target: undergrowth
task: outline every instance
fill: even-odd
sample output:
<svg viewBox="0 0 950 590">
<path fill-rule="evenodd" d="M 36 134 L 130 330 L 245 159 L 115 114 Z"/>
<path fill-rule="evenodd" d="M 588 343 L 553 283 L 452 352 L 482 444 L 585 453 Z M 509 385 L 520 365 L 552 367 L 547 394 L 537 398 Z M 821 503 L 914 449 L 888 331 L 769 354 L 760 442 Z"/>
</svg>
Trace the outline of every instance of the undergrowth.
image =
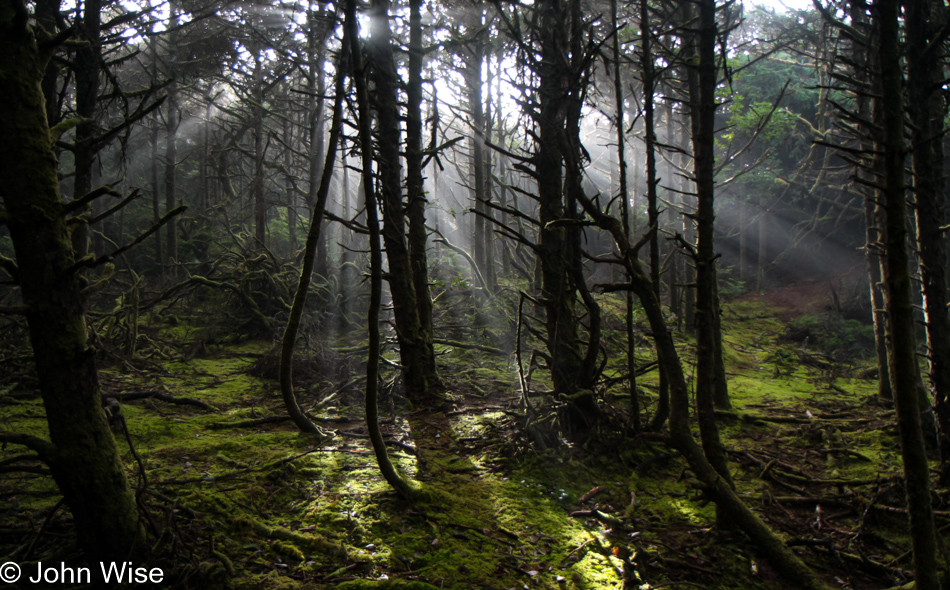
<svg viewBox="0 0 950 590">
<path fill-rule="evenodd" d="M 361 334 L 342 335 L 318 349 L 304 347 L 296 385 L 301 404 L 324 428 L 323 435 L 300 435 L 285 419 L 270 360 L 274 339 L 236 341 L 209 337 L 213 330 L 197 316 L 169 322 L 149 316 L 138 319 L 154 343 L 164 343 L 165 353 L 113 363 L 101 373 L 106 395 L 141 394 L 121 404 L 133 447 L 120 441 L 130 473 L 155 528 L 175 532 L 155 562 L 173 570 L 174 588 L 371 588 L 562 589 L 687 587 L 710 588 L 787 588 L 792 582 L 780 580 L 742 535 L 715 527 L 715 511 L 678 457 L 655 438 L 623 436 L 621 428 L 605 428 L 583 443 L 548 438 L 542 446 L 526 426 L 514 357 L 446 345 L 436 346 L 452 406 L 446 414 L 407 409 L 395 371 L 388 373 L 380 406 L 392 459 L 419 489 L 421 499 L 411 505 L 397 498 L 380 477 L 361 419 Z M 877 384 L 860 378 L 861 361 L 808 363 L 798 345 L 781 340 L 784 327 L 762 302 L 735 300 L 724 309 L 725 355 L 734 411 L 720 416 L 739 492 L 831 582 L 854 589 L 901 583 L 911 568 L 903 519 L 899 453 L 892 411 L 873 402 Z M 0 560 L 34 561 L 74 555 L 69 518 L 50 479 L 37 469 L 0 474 Z M 44 410 L 36 392 L 8 379 L 0 390 L 0 418 L 5 429 L 45 436 Z M 599 394 L 605 417 L 621 422 L 626 413 L 626 386 L 616 379 Z M 638 379 L 648 416 L 654 407 L 658 378 L 654 370 Z M 620 341 L 617 299 L 604 298 L 610 314 L 605 342 Z M 607 377 L 624 374 L 619 354 L 607 366 Z M 651 361 L 650 344 L 640 339 L 638 363 Z M 938 491 L 938 515 L 946 520 L 947 491 Z M 689 364 L 692 342 L 682 337 L 677 342 Z M 18 455 L 15 448 L 4 448 L 0 462 Z"/>
</svg>

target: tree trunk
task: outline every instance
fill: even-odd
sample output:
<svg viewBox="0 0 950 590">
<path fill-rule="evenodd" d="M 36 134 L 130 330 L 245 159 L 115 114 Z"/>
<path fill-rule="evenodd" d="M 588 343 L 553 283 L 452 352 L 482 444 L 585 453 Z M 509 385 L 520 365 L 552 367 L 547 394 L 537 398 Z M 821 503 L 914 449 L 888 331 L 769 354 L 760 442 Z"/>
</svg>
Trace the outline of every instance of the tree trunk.
<svg viewBox="0 0 950 590">
<path fill-rule="evenodd" d="M 765 290 L 766 271 L 768 264 L 768 196 L 764 193 L 759 195 L 758 206 L 758 248 L 756 270 L 756 290 L 761 291 Z"/>
<path fill-rule="evenodd" d="M 571 94 L 582 92 L 578 85 L 580 72 L 574 72 L 573 64 L 565 63 L 564 49 L 571 44 L 572 15 L 567 4 L 554 0 L 544 0 L 538 6 L 539 18 L 537 34 L 540 40 L 541 58 L 537 73 L 539 79 L 537 129 L 537 146 L 534 158 L 534 166 L 538 188 L 540 228 L 538 250 L 542 283 L 541 298 L 545 306 L 547 342 L 554 390 L 570 401 L 562 416 L 567 430 L 580 434 L 592 428 L 599 414 L 592 391 L 584 391 L 587 379 L 583 370 L 586 356 L 582 350 L 576 308 L 579 270 L 572 267 L 579 262 L 579 231 L 562 223 L 573 214 L 571 199 L 565 192 L 575 190 L 573 185 L 578 182 L 578 170 L 572 171 L 569 177 L 565 178 L 564 165 L 575 168 L 580 165 L 580 154 L 570 154 L 576 131 L 569 127 L 568 113 L 573 107 Z"/>
<path fill-rule="evenodd" d="M 382 231 L 389 267 L 388 278 L 393 301 L 393 309 L 407 393 L 413 402 L 421 406 L 429 406 L 440 400 L 436 390 L 438 379 L 436 372 L 433 349 L 427 343 L 419 318 L 411 262 L 407 243 L 400 160 L 400 121 L 397 97 L 397 77 L 392 46 L 389 9 L 391 0 L 373 0 L 369 42 L 374 66 L 372 73 L 378 125 L 377 161 L 384 225 Z"/>
<path fill-rule="evenodd" d="M 640 28 L 641 44 L 640 65 L 643 89 L 643 99 L 645 134 L 645 157 L 647 188 L 648 231 L 652 232 L 650 236 L 649 265 L 651 279 L 658 301 L 661 297 L 660 284 L 659 220 L 657 187 L 658 181 L 655 149 L 656 141 L 654 96 L 656 84 L 652 48 L 652 31 L 650 20 L 648 0 L 640 0 Z M 669 384 L 663 368 L 659 366 L 659 398 L 658 411 L 651 424 L 652 429 L 659 429 L 667 417 L 663 413 L 664 402 L 669 396 Z"/>
<path fill-rule="evenodd" d="M 293 166 L 291 149 L 288 147 L 292 145 L 293 137 L 291 130 L 291 120 L 285 119 L 283 123 L 282 134 L 283 136 L 282 140 L 285 146 L 283 163 L 285 172 L 284 193 L 284 198 L 286 210 L 288 235 L 287 252 L 288 257 L 292 258 L 297 248 L 297 229 L 296 222 L 297 218 L 296 205 L 297 197 L 291 172 Z"/>
<path fill-rule="evenodd" d="M 465 56 L 466 66 L 464 75 L 467 97 L 467 103 L 471 124 L 470 144 L 471 148 L 470 171 L 474 216 L 473 221 L 472 254 L 481 276 L 486 279 L 485 289 L 490 293 L 494 287 L 487 282 L 489 265 L 493 263 L 490 258 L 490 245 L 485 241 L 486 229 L 486 219 L 489 209 L 486 203 L 489 197 L 485 147 L 486 129 L 482 81 L 485 59 L 485 30 L 480 30 L 482 26 L 482 10 L 472 7 L 467 9 L 468 16 L 467 29 L 478 32 L 468 48 Z"/>
<path fill-rule="evenodd" d="M 366 222 L 370 233 L 371 283 L 370 304 L 367 317 L 369 354 L 366 374 L 367 378 L 365 393 L 365 411 L 368 431 L 381 474 L 401 497 L 409 498 L 412 491 L 406 481 L 400 476 L 389 458 L 378 424 L 377 407 L 378 366 L 380 358 L 380 334 L 378 322 L 382 287 L 382 256 L 380 248 L 380 230 L 377 209 L 377 201 L 372 172 L 373 156 L 370 103 L 359 39 L 356 11 L 356 0 L 347 0 L 345 7 L 347 37 L 351 40 L 354 69 L 354 85 L 356 89 L 358 108 L 358 134 L 362 165 L 362 182 L 366 199 Z M 382 11 L 387 20 L 386 27 L 388 30 L 388 14 Z"/>
<path fill-rule="evenodd" d="M 621 51 L 619 36 L 616 32 L 612 40 L 614 67 L 613 88 L 615 96 L 615 127 L 617 146 L 618 176 L 618 192 L 620 200 L 621 219 L 625 231 L 629 236 L 630 228 L 629 196 L 627 182 L 627 171 L 625 150 L 624 95 L 620 69 Z M 628 375 L 630 406 L 630 425 L 635 433 L 641 431 L 640 416 L 640 398 L 636 383 L 634 316 L 634 308 L 633 293 L 629 291 L 625 294 L 625 307 L 624 311 L 626 343 L 626 367 Z M 610 0 L 611 25 L 614 30 L 619 32 L 617 0 Z M 647 13 L 645 0 L 641 0 L 641 21 Z M 641 35 L 645 25 L 641 22 Z"/>
<path fill-rule="evenodd" d="M 422 101 L 422 83 L 423 49 L 421 8 L 422 0 L 410 0 L 410 32 L 407 92 L 406 140 L 407 190 L 408 245 L 413 286 L 421 335 L 426 352 L 427 371 L 431 387 L 440 383 L 438 375 L 433 344 L 432 300 L 429 288 L 426 217 L 425 212 L 427 202 L 424 189 L 422 140 L 423 124 L 421 105 Z"/>
<path fill-rule="evenodd" d="M 255 40 L 249 48 L 254 61 L 252 87 L 253 104 L 252 109 L 253 150 L 253 174 L 250 187 L 250 195 L 254 210 L 254 219 L 255 237 L 258 242 L 257 247 L 266 246 L 267 224 L 267 208 L 264 190 L 264 129 L 263 125 L 264 109 L 263 103 L 264 97 L 264 90 L 262 56 L 262 49 Z"/>
<path fill-rule="evenodd" d="M 79 199 L 91 192 L 93 185 L 94 166 L 99 149 L 96 143 L 97 136 L 95 119 L 100 85 L 100 71 L 102 59 L 101 38 L 101 0 L 89 0 L 83 3 L 81 20 L 79 28 L 83 44 L 77 48 L 74 67 L 75 86 L 76 116 L 84 120 L 77 126 L 73 152 L 74 158 L 74 172 L 73 199 Z M 89 229 L 87 223 L 81 223 L 72 230 L 72 241 L 77 258 L 83 257 L 89 250 Z M 84 207 L 84 211 L 92 211 L 91 205 Z"/>
<path fill-rule="evenodd" d="M 308 57 L 309 73 L 307 82 L 308 98 L 309 163 L 308 170 L 309 184 L 307 196 L 307 204 L 311 211 L 315 210 L 317 195 L 323 171 L 325 151 L 324 142 L 324 116 L 326 85 L 324 73 L 325 65 L 324 47 L 329 29 L 321 22 L 325 15 L 325 5 L 320 4 L 319 12 L 308 10 Z M 327 249 L 327 236 L 323 235 L 316 245 L 316 258 L 314 266 L 317 275 L 326 280 L 329 273 L 329 263 Z"/>
<path fill-rule="evenodd" d="M 748 241 L 748 229 L 750 225 L 749 216 L 749 205 L 745 198 L 740 196 L 736 198 L 736 205 L 739 210 L 739 222 L 738 226 L 739 230 L 739 281 L 746 281 L 749 275 L 748 252 L 749 248 Z"/>
<path fill-rule="evenodd" d="M 715 91 L 718 73 L 715 51 L 717 33 L 716 16 L 716 0 L 699 0 L 699 32 L 696 40 L 697 66 L 689 72 L 690 103 L 693 139 L 694 171 L 697 199 L 696 223 L 697 227 L 696 266 L 696 310 L 695 314 L 697 359 L 695 386 L 697 410 L 703 449 L 710 463 L 728 485 L 732 486 L 725 453 L 721 444 L 714 414 L 714 407 L 728 407 L 728 396 L 721 397 L 723 372 L 718 365 L 722 363 L 715 253 L 713 241 L 714 225 L 714 139 L 716 102 Z"/>
<path fill-rule="evenodd" d="M 177 2 L 169 2 L 169 9 L 169 74 L 171 81 L 168 87 L 166 105 L 166 146 L 164 168 L 165 202 L 166 213 L 178 207 L 176 176 L 177 160 L 177 136 L 180 119 L 180 108 L 178 98 L 178 85 L 177 48 L 178 28 Z M 178 239 L 177 216 L 167 224 L 165 229 L 166 237 L 165 255 L 166 274 L 172 278 L 177 274 L 178 254 Z"/>
<path fill-rule="evenodd" d="M 674 341 L 664 318 L 662 308 L 650 280 L 631 251 L 629 239 L 620 222 L 599 211 L 589 200 L 584 200 L 584 208 L 598 226 L 608 231 L 617 243 L 630 278 L 629 287 L 639 298 L 652 331 L 659 363 L 665 365 L 670 381 L 671 412 L 670 417 L 670 444 L 683 454 L 693 472 L 702 483 L 706 494 L 717 504 L 717 512 L 744 532 L 784 578 L 807 590 L 830 590 L 816 575 L 735 493 L 727 481 L 713 466 L 693 438 L 689 422 L 689 393 Z"/>
<path fill-rule="evenodd" d="M 345 91 L 345 74 L 349 57 L 348 28 L 344 34 L 343 43 L 336 66 L 335 94 L 330 134 L 330 141 L 322 171 L 319 187 L 316 192 L 307 235 L 301 272 L 285 330 L 282 336 L 279 370 L 279 378 L 283 400 L 289 416 L 302 432 L 318 432 L 319 428 L 308 419 L 299 406 L 294 392 L 292 375 L 293 357 L 300 321 L 303 315 L 314 269 L 317 247 L 321 240 L 321 229 L 331 184 L 336 156 L 336 151 L 342 132 L 343 110 L 343 102 Z"/>
<path fill-rule="evenodd" d="M 918 590 L 939 590 L 940 585 L 937 573 L 936 539 L 931 501 L 929 470 L 924 441 L 917 392 L 919 373 L 910 278 L 908 268 L 907 224 L 904 179 L 905 161 L 903 87 L 898 24 L 900 9 L 899 0 L 878 0 L 876 5 L 880 34 L 880 61 L 883 119 L 883 197 L 885 213 L 885 277 L 891 344 L 890 375 L 898 421 L 906 484 L 906 491 L 917 586 Z"/>
<path fill-rule="evenodd" d="M 941 479 L 944 484 L 950 483 L 950 313 L 948 309 L 946 244 L 942 228 L 946 223 L 943 135 L 946 104 L 941 90 L 945 52 L 938 47 L 929 47 L 944 20 L 942 3 L 938 6 L 931 0 L 907 0 L 905 4 L 907 36 L 908 91 L 909 109 L 912 126 L 914 194 L 916 199 L 917 235 L 924 300 L 929 354 L 930 383 L 935 393 L 934 409 L 939 425 L 939 446 L 943 461 Z"/>
<path fill-rule="evenodd" d="M 865 257 L 868 271 L 869 293 L 875 337 L 875 350 L 879 372 L 878 379 L 878 398 L 889 400 L 893 397 L 890 384 L 886 330 L 887 321 L 884 301 L 881 251 L 883 216 L 878 189 L 865 185 L 865 234 L 866 238 Z M 856 29 L 866 32 L 872 42 L 867 44 L 852 41 L 850 58 L 854 64 L 853 75 L 858 82 L 872 85 L 872 95 L 880 95 L 880 78 L 870 74 L 869 57 L 876 63 L 873 53 L 877 46 L 877 35 L 869 25 L 865 7 L 851 2 L 849 6 L 849 13 Z M 867 129 L 860 143 L 861 150 L 868 153 L 871 171 L 860 169 L 856 170 L 857 179 L 867 181 L 873 179 L 879 168 L 880 159 L 879 150 L 875 150 L 875 142 L 870 139 L 876 135 L 875 129 Z M 855 97 L 857 105 L 856 110 L 860 119 L 880 125 L 879 105 L 872 108 L 872 99 L 860 91 Z"/>
<path fill-rule="evenodd" d="M 27 320 L 49 428 L 50 443 L 28 436 L 26 442 L 46 461 L 74 516 L 79 545 L 90 562 L 141 558 L 147 551 L 145 535 L 115 442 L 102 409 L 94 351 L 88 344 L 85 317 L 64 206 L 59 190 L 56 159 L 46 117 L 45 104 L 40 85 L 48 56 L 41 53 L 27 27 L 26 6 L 14 0 L 0 2 L 0 78 L 5 82 L 0 101 L 0 184 L 4 189 L 7 223 L 16 253 L 23 303 L 28 307 Z M 3 433 L 0 440 L 14 442 Z"/>
</svg>

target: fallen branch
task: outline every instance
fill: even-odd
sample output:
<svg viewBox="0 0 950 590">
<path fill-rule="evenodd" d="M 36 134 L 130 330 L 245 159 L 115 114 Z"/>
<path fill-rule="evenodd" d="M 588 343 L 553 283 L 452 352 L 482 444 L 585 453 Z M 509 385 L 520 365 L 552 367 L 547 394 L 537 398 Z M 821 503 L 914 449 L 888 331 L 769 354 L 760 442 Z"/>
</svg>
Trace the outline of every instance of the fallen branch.
<svg viewBox="0 0 950 590">
<path fill-rule="evenodd" d="M 169 394 L 151 391 L 144 391 L 140 392 L 133 392 L 113 394 L 107 395 L 121 402 L 133 401 L 143 399 L 156 399 L 168 403 L 179 405 L 190 405 L 199 407 L 208 410 L 214 410 L 215 408 L 203 401 L 191 398 L 175 397 Z"/>
<path fill-rule="evenodd" d="M 212 429 L 216 430 L 223 429 L 232 429 L 253 427 L 266 424 L 282 423 L 290 420 L 290 416 L 270 416 L 262 418 L 253 419 L 230 423 L 226 422 L 222 422 L 210 424 L 205 427 L 207 429 Z"/>
<path fill-rule="evenodd" d="M 438 338 L 433 338 L 433 343 L 465 349 L 477 350 L 501 356 L 508 356 L 508 353 L 500 349 L 493 347 L 475 344 L 467 344 L 456 341 Z"/>
</svg>

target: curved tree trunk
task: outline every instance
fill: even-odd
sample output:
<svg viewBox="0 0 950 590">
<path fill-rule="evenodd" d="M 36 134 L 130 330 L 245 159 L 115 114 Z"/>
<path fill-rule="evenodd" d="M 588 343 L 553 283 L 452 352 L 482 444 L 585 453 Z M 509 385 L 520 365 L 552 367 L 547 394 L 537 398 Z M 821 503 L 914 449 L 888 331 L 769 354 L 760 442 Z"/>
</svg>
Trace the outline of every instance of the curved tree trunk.
<svg viewBox="0 0 950 590">
<path fill-rule="evenodd" d="M 379 376 L 380 344 L 379 317 L 382 286 L 382 255 L 380 247 L 380 230 L 377 209 L 377 202 L 372 171 L 373 161 L 373 147 L 369 98 L 357 27 L 355 0 L 348 0 L 345 6 L 346 16 L 346 30 L 353 46 L 354 84 L 356 88 L 358 108 L 358 127 L 360 150 L 362 162 L 362 182 L 366 199 L 366 219 L 370 234 L 370 303 L 367 317 L 369 348 L 366 374 L 367 378 L 365 393 L 365 414 L 370 438 L 381 474 L 400 496 L 408 499 L 412 491 L 407 482 L 400 476 L 389 458 L 378 424 L 377 389 Z"/>
<path fill-rule="evenodd" d="M 689 425 L 689 394 L 686 381 L 672 335 L 666 323 L 659 300 L 651 281 L 638 262 L 620 222 L 599 210 L 587 199 L 582 201 L 585 210 L 598 226 L 608 231 L 616 242 L 630 278 L 629 287 L 639 298 L 653 333 L 659 363 L 665 367 L 670 379 L 671 412 L 670 417 L 670 441 L 672 446 L 681 452 L 695 475 L 703 483 L 705 492 L 717 505 L 717 512 L 743 531 L 785 579 L 806 590 L 831 590 L 818 577 L 735 493 L 727 481 L 719 474 L 694 439 Z"/>
<path fill-rule="evenodd" d="M 316 193 L 304 250 L 304 257 L 297 288 L 286 327 L 282 336 L 279 375 L 282 396 L 290 417 L 302 432 L 316 432 L 320 430 L 304 415 L 299 406 L 294 392 L 292 376 L 293 354 L 300 322 L 305 306 L 315 263 L 317 247 L 320 241 L 321 227 L 328 198 L 342 127 L 342 111 L 345 88 L 344 82 L 349 50 L 347 39 L 348 29 L 345 29 L 343 43 L 336 68 L 335 94 L 329 144 L 318 189 Z"/>
</svg>

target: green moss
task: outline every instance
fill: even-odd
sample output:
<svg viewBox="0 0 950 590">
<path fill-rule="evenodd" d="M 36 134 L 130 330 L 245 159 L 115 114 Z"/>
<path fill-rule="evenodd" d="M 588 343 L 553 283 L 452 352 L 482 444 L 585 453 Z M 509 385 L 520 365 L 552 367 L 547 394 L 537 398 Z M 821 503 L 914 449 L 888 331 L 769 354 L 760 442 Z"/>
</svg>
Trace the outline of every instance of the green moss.
<svg viewBox="0 0 950 590">
<path fill-rule="evenodd" d="M 677 552 L 668 547 L 689 547 L 690 559 L 702 560 L 721 576 L 708 587 L 765 588 L 771 584 L 749 573 L 753 552 L 741 542 L 725 543 L 712 532 L 716 511 L 689 482 L 689 473 L 680 459 L 666 459 L 636 473 L 633 468 L 667 449 L 606 431 L 584 448 L 563 446 L 555 452 L 532 449 L 493 399 L 486 404 L 482 395 L 507 396 L 516 390 L 517 377 L 507 360 L 456 349 L 440 358 L 460 409 L 492 404 L 491 411 L 468 410 L 448 419 L 422 418 L 416 413 L 387 425 L 388 434 L 422 448 L 424 462 L 401 452 L 391 453 L 401 471 L 417 475 L 414 502 L 400 501 L 379 476 L 372 450 L 364 439 L 303 437 L 288 423 L 219 431 L 208 426 L 282 413 L 282 404 L 275 383 L 249 375 L 250 357 L 213 357 L 170 362 L 147 382 L 177 396 L 197 398 L 214 405 L 213 411 L 146 400 L 122 404 L 136 449 L 145 464 L 151 486 L 179 502 L 181 520 L 188 509 L 195 513 L 191 531 L 212 531 L 217 545 L 199 557 L 205 579 L 239 588 L 508 588 L 583 589 L 621 587 L 623 562 L 613 552 L 635 551 L 645 580 L 659 586 L 675 578 Z M 794 348 L 777 340 L 781 325 L 758 300 L 729 302 L 724 313 L 727 372 L 734 402 L 740 413 L 806 416 L 855 408 L 883 424 L 893 417 L 859 406 L 875 389 L 873 382 L 799 366 Z M 721 423 L 726 447 L 774 453 L 835 445 L 859 451 L 873 460 L 869 463 L 844 455 L 810 454 L 808 469 L 824 477 L 865 479 L 900 472 L 899 449 L 893 432 L 842 418 L 814 424 Z M 0 405 L 0 418 L 14 430 L 44 433 L 41 403 L 33 401 L 15 406 Z M 770 483 L 759 479 L 760 467 L 733 463 L 739 494 L 750 499 L 769 498 Z M 891 556 L 900 555 L 904 540 L 901 518 L 867 518 L 866 529 L 894 541 Z M 622 346 L 622 298 L 604 297 L 608 346 Z M 142 387 L 142 377 L 104 371 L 107 382 L 118 391 Z M 572 512 L 595 507 L 624 521 L 618 530 Z M 360 416 L 359 396 L 345 393 L 332 401 L 339 415 Z M 265 351 L 269 342 L 227 344 L 227 353 Z M 23 494 L 19 501 L 31 509 L 54 504 L 56 499 Z M 39 478 L 21 483 L 28 492 L 53 488 L 50 480 Z M 201 338 L 200 330 L 183 327 L 183 320 L 173 330 L 176 338 Z M 638 380 L 652 401 L 657 376 L 655 371 Z M 690 340 L 679 338 L 676 344 L 687 364 L 692 357 Z M 609 371 L 625 372 L 622 354 L 610 357 Z M 125 442 L 119 441 L 131 474 L 138 468 Z M 619 387 L 608 393 L 610 403 L 624 403 L 626 393 Z M 578 499 L 597 485 L 605 491 L 582 504 Z M 638 350 L 639 363 L 649 359 L 653 351 L 646 345 Z M 546 376 L 538 371 L 534 386 L 545 388 Z M 305 403 L 317 401 L 300 388 Z M 409 572 L 419 580 L 399 580 Z M 230 568 L 237 576 L 225 583 Z"/>
<path fill-rule="evenodd" d="M 386 590 L 390 589 L 397 590 L 438 590 L 438 588 L 430 584 L 418 581 L 407 581 L 395 579 L 397 580 L 374 581 L 366 580 L 354 580 L 343 582 L 334 587 L 343 590 Z"/>
</svg>

